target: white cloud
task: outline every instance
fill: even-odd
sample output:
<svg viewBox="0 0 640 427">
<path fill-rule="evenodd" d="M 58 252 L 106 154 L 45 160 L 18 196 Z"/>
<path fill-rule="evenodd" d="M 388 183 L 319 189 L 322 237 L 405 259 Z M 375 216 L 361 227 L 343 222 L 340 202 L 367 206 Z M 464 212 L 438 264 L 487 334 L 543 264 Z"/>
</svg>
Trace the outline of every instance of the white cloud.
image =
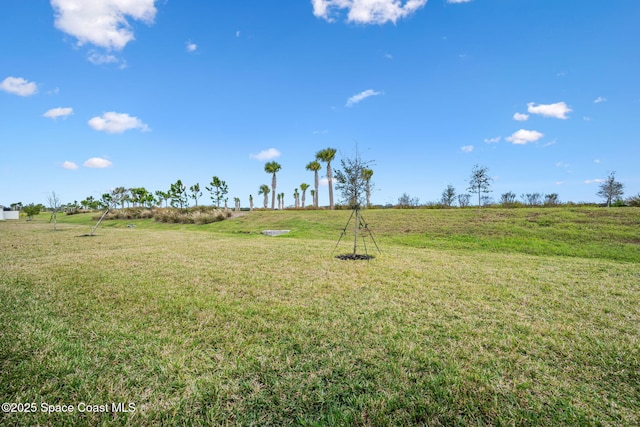
<svg viewBox="0 0 640 427">
<path fill-rule="evenodd" d="M 562 181 L 557 181 L 556 180 L 555 185 L 562 185 L 566 182 Z"/>
<path fill-rule="evenodd" d="M 29 82 L 23 78 L 19 77 L 6 77 L 0 84 L 0 89 L 6 92 L 17 95 L 22 96 L 29 96 L 34 95 L 37 91 L 37 87 L 36 83 Z"/>
<path fill-rule="evenodd" d="M 596 159 L 595 158 L 594 163 L 599 164 L 601 163 L 601 160 L 600 159 Z"/>
<path fill-rule="evenodd" d="M 319 179 L 319 186 L 328 186 L 328 178 L 324 177 Z"/>
<path fill-rule="evenodd" d="M 593 102 L 597 104 L 597 103 L 601 103 L 607 101 L 607 99 L 603 97 L 599 96 L 600 97 L 596 98 Z"/>
<path fill-rule="evenodd" d="M 529 113 L 541 115 L 545 117 L 549 117 L 561 119 L 568 119 L 567 114 L 573 111 L 565 102 L 560 102 L 552 104 L 542 104 L 536 105 L 532 102 L 527 104 Z"/>
<path fill-rule="evenodd" d="M 519 121 L 526 121 L 528 120 L 530 116 L 527 114 L 516 112 L 513 117 L 514 120 Z"/>
<path fill-rule="evenodd" d="M 191 42 L 187 42 L 186 44 L 186 48 L 187 52 L 194 52 L 196 51 L 198 47 L 197 44 Z"/>
<path fill-rule="evenodd" d="M 269 148 L 269 149 L 261 151 L 260 153 L 256 154 L 250 154 L 250 158 L 256 159 L 260 161 L 266 161 L 275 159 L 280 157 L 281 153 L 277 149 L 273 148 Z"/>
<path fill-rule="evenodd" d="M 99 117 L 94 117 L 88 121 L 89 126 L 96 130 L 111 133 L 121 133 L 131 129 L 139 129 L 144 132 L 150 130 L 147 124 L 143 123 L 140 119 L 128 115 L 124 113 L 108 112 Z"/>
<path fill-rule="evenodd" d="M 322 18 L 330 22 L 335 21 L 334 16 L 343 10 L 347 10 L 347 21 L 362 24 L 383 24 L 389 21 L 395 23 L 399 19 L 407 17 L 426 5 L 427 0 L 408 0 L 404 1 L 400 0 L 311 0 L 313 7 L 313 14 L 317 17 Z"/>
<path fill-rule="evenodd" d="M 462 152 L 469 153 L 473 151 L 474 150 L 474 146 L 472 145 L 468 145 L 466 146 L 462 146 L 461 149 Z"/>
<path fill-rule="evenodd" d="M 236 31 L 236 36 L 238 39 L 241 35 L 241 31 Z"/>
<path fill-rule="evenodd" d="M 556 162 L 555 166 L 561 168 L 569 168 L 570 166 L 570 164 L 560 161 L 561 162 Z"/>
<path fill-rule="evenodd" d="M 491 144 L 500 142 L 501 138 L 501 137 L 497 136 L 499 137 L 490 138 L 486 138 L 485 137 L 484 142 L 487 143 Z"/>
<path fill-rule="evenodd" d="M 520 129 L 514 133 L 509 137 L 506 138 L 506 140 L 513 143 L 513 144 L 522 145 L 533 142 L 535 142 L 542 138 L 545 135 L 535 130 L 530 130 Z"/>
<path fill-rule="evenodd" d="M 107 54 L 94 51 L 96 50 L 91 50 L 88 54 L 87 59 L 92 63 L 96 65 L 111 64 L 120 64 L 120 69 L 126 68 L 126 61 L 112 54 Z"/>
<path fill-rule="evenodd" d="M 83 165 L 88 168 L 106 168 L 112 165 L 112 162 L 108 160 L 107 159 L 94 157 L 89 159 L 85 161 Z"/>
<path fill-rule="evenodd" d="M 73 109 L 68 107 L 63 108 L 61 107 L 57 107 L 59 108 L 54 108 L 49 110 L 43 114 L 43 117 L 46 117 L 54 119 L 61 117 L 65 118 L 70 115 L 73 114 Z"/>
<path fill-rule="evenodd" d="M 62 168 L 68 170 L 75 170 L 79 168 L 79 166 L 75 163 L 70 161 L 66 161 L 62 164 Z"/>
<path fill-rule="evenodd" d="M 60 30 L 78 39 L 78 45 L 91 44 L 110 50 L 121 50 L 131 41 L 135 38 L 127 18 L 152 24 L 156 15 L 155 0 L 51 0 L 51 4 L 55 12 L 55 26 Z"/>
<path fill-rule="evenodd" d="M 467 3 L 471 1 L 472 0 L 447 0 L 447 3 L 454 4 Z"/>
<path fill-rule="evenodd" d="M 354 95 L 348 99 L 346 105 L 347 107 L 351 107 L 356 104 L 369 97 L 374 96 L 380 95 L 383 93 L 372 89 L 368 89 L 358 94 Z"/>
<path fill-rule="evenodd" d="M 603 179 L 594 179 L 590 180 L 585 180 L 584 182 L 585 184 L 600 183 L 605 182 L 605 180 Z"/>
</svg>

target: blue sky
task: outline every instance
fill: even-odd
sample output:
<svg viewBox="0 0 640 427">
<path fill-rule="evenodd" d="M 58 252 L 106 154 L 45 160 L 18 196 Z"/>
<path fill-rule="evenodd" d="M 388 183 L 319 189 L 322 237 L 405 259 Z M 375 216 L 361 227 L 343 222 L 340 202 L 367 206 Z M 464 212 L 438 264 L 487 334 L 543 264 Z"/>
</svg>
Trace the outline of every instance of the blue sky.
<svg viewBox="0 0 640 427">
<path fill-rule="evenodd" d="M 404 191 L 422 202 L 438 200 L 448 183 L 465 193 L 473 164 L 485 165 L 494 179 L 492 197 L 498 201 L 501 193 L 558 193 L 562 201 L 597 201 L 598 182 L 614 170 L 629 196 L 640 192 L 640 24 L 640 1 L 628 0 L 609 2 L 578 0 L 338 0 L 254 1 L 55 0 L 47 1 L 2 0 L 0 8 L 0 204 L 40 202 L 53 190 L 66 202 L 99 196 L 117 186 L 165 190 L 177 179 L 204 187 L 215 174 L 228 183 L 230 200 L 239 196 L 246 207 L 250 193 L 257 199 L 258 186 L 272 182 L 262 167 L 270 159 L 281 163 L 277 190 L 286 194 L 285 204 L 292 205 L 294 188 L 314 178 L 304 167 L 321 148 L 337 147 L 339 156 L 352 156 L 357 141 L 362 159 L 373 161 L 375 188 L 372 203 L 395 203 Z M 320 204 L 329 204 L 327 187 L 320 187 Z"/>
</svg>

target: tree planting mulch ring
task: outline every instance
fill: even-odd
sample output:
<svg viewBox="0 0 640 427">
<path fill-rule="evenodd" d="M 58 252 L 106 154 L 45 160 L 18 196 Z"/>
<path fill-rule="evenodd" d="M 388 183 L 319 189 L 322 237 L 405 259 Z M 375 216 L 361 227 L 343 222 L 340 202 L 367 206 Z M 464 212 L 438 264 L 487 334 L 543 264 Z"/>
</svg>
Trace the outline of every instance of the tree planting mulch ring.
<svg viewBox="0 0 640 427">
<path fill-rule="evenodd" d="M 372 255 L 352 254 L 343 254 L 341 255 L 337 255 L 336 258 L 343 260 L 368 260 L 373 259 L 376 257 Z"/>
</svg>

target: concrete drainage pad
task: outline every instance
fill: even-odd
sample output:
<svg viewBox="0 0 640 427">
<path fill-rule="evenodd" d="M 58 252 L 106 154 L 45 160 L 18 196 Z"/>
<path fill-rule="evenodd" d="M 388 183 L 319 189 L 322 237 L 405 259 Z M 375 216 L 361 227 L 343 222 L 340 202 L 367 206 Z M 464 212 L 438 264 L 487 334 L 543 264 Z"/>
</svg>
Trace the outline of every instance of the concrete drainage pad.
<svg viewBox="0 0 640 427">
<path fill-rule="evenodd" d="M 272 236 L 277 236 L 289 233 L 291 231 L 289 230 L 263 230 L 261 233 L 265 235 Z"/>
</svg>

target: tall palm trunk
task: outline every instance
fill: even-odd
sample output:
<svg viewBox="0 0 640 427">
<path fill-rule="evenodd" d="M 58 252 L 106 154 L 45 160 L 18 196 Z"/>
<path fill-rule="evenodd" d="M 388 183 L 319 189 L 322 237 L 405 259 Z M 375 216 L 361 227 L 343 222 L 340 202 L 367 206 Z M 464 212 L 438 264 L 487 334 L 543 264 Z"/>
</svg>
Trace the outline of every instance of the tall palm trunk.
<svg viewBox="0 0 640 427">
<path fill-rule="evenodd" d="M 332 171 L 330 162 L 327 162 L 327 177 L 328 181 L 329 193 L 330 209 L 334 211 L 333 187 L 332 182 L 333 178 L 332 175 Z"/>
<path fill-rule="evenodd" d="M 314 175 L 315 181 L 314 180 L 315 188 L 315 192 L 313 197 L 313 201 L 314 207 L 318 208 L 318 198 L 319 178 L 319 174 L 317 170 L 316 170 Z"/>
<path fill-rule="evenodd" d="M 276 179 L 276 175 L 277 174 L 273 173 L 272 180 L 272 203 L 271 207 L 272 211 L 275 207 L 276 191 L 276 183 L 277 185 Z"/>
</svg>

